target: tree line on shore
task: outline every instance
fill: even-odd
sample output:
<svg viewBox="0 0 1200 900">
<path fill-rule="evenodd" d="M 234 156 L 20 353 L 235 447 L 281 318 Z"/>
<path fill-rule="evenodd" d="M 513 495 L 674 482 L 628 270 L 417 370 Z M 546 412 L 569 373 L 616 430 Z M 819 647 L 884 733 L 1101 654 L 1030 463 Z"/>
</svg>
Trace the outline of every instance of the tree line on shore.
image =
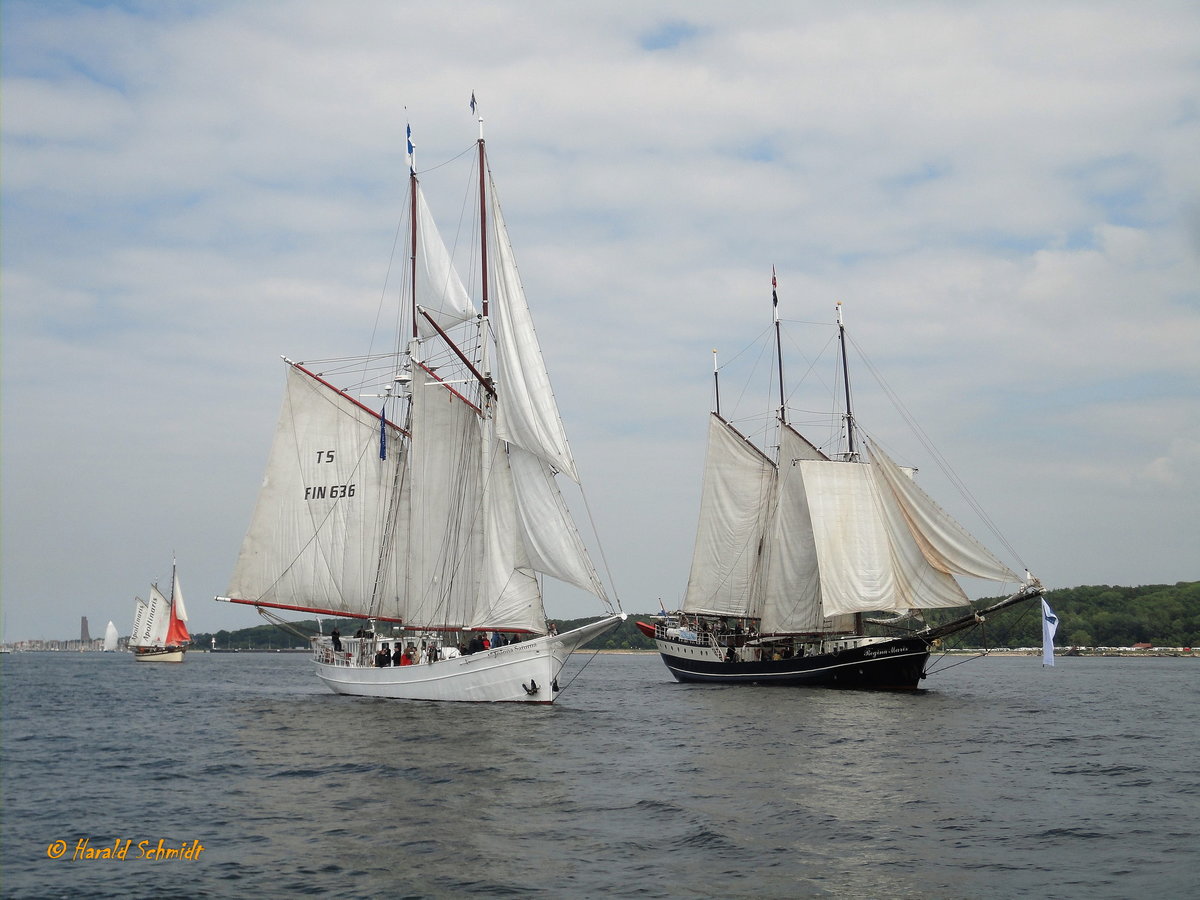
<svg viewBox="0 0 1200 900">
<path fill-rule="evenodd" d="M 1130 647 L 1140 643 L 1164 647 L 1194 647 L 1200 637 L 1200 581 L 1130 587 L 1094 585 L 1048 591 L 1045 598 L 1060 620 L 1055 643 L 1064 647 Z M 957 637 L 959 646 L 1006 648 L 1041 646 L 1041 611 L 1039 603 L 1031 602 L 989 618 L 983 624 Z M 242 629 L 192 635 L 198 650 L 211 648 L 214 637 L 217 650 L 256 650 L 289 649 L 306 646 L 306 639 L 283 631 L 271 624 Z M 654 650 L 653 642 L 636 628 L 636 620 L 648 621 L 651 613 L 632 613 L 619 626 L 585 646 L 585 650 Z M 322 619 L 321 627 L 328 634 L 335 625 L 343 635 L 353 634 L 362 625 L 358 620 Z M 927 610 L 926 619 L 932 624 L 962 615 L 961 610 Z M 554 619 L 560 632 L 594 621 L 598 616 L 578 619 Z M 317 621 L 310 619 L 289 624 L 304 636 L 318 633 Z M 980 609 L 999 598 L 986 598 L 972 604 Z"/>
</svg>

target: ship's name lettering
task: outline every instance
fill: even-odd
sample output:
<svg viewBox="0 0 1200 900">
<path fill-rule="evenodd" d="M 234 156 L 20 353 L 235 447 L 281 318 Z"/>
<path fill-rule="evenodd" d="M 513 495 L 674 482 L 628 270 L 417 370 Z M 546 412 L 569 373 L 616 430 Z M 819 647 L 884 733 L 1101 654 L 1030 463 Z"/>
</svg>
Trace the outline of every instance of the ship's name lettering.
<svg viewBox="0 0 1200 900">
<path fill-rule="evenodd" d="M 305 501 L 348 498 L 355 496 L 356 484 L 308 486 L 304 487 L 304 497 Z"/>
<path fill-rule="evenodd" d="M 898 647 L 893 647 L 885 649 L 874 649 L 868 648 L 864 650 L 864 656 L 871 657 L 877 657 L 887 655 L 893 655 L 904 652 L 908 648 Z"/>
</svg>

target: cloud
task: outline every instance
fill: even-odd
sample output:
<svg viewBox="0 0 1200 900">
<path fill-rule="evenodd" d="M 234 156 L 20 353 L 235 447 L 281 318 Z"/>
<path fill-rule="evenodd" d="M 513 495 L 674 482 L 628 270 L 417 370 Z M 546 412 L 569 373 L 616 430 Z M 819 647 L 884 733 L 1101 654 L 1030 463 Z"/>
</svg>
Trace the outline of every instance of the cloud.
<svg viewBox="0 0 1200 900">
<path fill-rule="evenodd" d="M 727 364 L 728 403 L 762 413 L 768 381 L 738 354 L 770 325 L 769 269 L 777 267 L 797 408 L 830 411 L 828 345 L 837 300 L 860 347 L 1048 584 L 1133 583 L 1198 577 L 1175 535 L 1195 532 L 1200 305 L 1198 14 L 1191 4 L 889 4 L 457 4 L 453 16 L 434 6 L 362 1 L 345 8 L 322 3 L 165 5 L 3 4 L 3 444 L 5 637 L 71 635 L 80 614 L 122 622 L 127 600 L 178 553 L 185 583 L 197 598 L 222 592 L 259 482 L 282 382 L 278 359 L 362 353 L 399 284 L 393 242 L 404 211 L 404 126 L 411 121 L 425 190 L 449 240 L 458 234 L 470 203 L 452 161 L 477 135 L 466 101 L 475 90 L 519 264 L 613 576 L 633 609 L 681 596 L 690 559 L 714 346 Z M 905 426 L 865 370 L 854 376 L 860 417 L 882 436 Z M 221 606 L 189 603 L 198 631 L 253 619 Z M 919 442 L 900 433 L 900 450 L 920 453 Z M 1139 523 L 1133 541 L 1115 522 Z"/>
</svg>

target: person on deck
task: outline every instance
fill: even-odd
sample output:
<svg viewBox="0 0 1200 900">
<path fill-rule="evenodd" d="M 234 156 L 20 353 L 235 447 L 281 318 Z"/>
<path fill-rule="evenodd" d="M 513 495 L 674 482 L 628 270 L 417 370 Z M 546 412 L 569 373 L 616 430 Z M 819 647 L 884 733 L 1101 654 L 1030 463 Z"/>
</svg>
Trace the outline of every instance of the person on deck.
<svg viewBox="0 0 1200 900">
<path fill-rule="evenodd" d="M 404 655 L 401 645 L 398 641 L 394 646 L 394 650 L 392 656 L 392 660 L 393 666 L 398 666 L 406 664 L 402 662 Z"/>
<path fill-rule="evenodd" d="M 342 649 L 339 630 L 335 627 L 331 633 L 331 641 L 332 649 L 336 652 L 340 652 Z"/>
</svg>

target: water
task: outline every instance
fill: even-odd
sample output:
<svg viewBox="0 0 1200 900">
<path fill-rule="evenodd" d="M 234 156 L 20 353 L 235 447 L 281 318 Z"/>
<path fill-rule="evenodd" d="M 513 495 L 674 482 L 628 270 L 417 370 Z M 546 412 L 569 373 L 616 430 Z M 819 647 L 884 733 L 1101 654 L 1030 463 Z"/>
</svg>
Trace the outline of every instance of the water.
<svg viewBox="0 0 1200 900">
<path fill-rule="evenodd" d="M 435 897 L 472 895 L 526 897 L 1126 898 L 1147 889 L 1164 898 L 1196 896 L 1200 841 L 1200 772 L 1195 725 L 1200 667 L 1191 659 L 1063 659 L 1050 671 L 1030 657 L 983 659 L 934 676 L 920 695 L 674 684 L 656 655 L 574 656 L 567 677 L 589 662 L 555 707 L 465 706 L 363 700 L 327 694 L 301 654 L 190 654 L 183 666 L 137 664 L 126 654 L 7 654 L 3 659 L 3 835 L 0 892 L 5 897 Z M 151 848 L 204 847 L 196 859 L 136 859 L 141 841 Z M 84 838 L 92 851 L 130 840 L 126 859 L 71 859 Z M 66 845 L 61 859 L 48 856 L 56 840 Z"/>
</svg>

